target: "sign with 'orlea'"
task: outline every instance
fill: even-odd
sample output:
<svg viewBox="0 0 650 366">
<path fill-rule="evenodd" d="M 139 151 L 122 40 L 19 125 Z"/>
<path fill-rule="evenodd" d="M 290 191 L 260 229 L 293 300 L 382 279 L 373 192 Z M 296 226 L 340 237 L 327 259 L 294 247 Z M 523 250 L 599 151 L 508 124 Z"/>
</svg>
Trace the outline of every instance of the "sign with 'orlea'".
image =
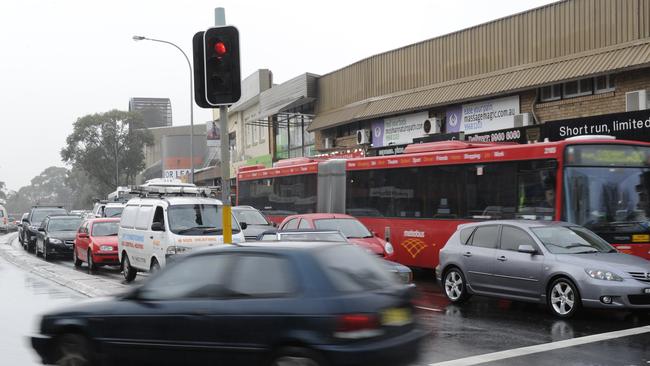
<svg viewBox="0 0 650 366">
<path fill-rule="evenodd" d="M 446 133 L 463 131 L 467 134 L 496 130 L 505 129 L 514 127 L 514 116 L 519 113 L 519 95 L 489 100 L 473 103 L 460 105 L 448 108 L 446 112 Z"/>
</svg>

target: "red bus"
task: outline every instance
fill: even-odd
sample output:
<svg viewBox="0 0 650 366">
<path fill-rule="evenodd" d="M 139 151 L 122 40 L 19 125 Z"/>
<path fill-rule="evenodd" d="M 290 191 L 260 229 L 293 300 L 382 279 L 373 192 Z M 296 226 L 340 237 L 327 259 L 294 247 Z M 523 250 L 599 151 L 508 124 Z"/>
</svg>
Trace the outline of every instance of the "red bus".
<svg viewBox="0 0 650 366">
<path fill-rule="evenodd" d="M 276 222 L 291 214 L 322 212 L 346 213 L 358 218 L 376 233 L 392 243 L 399 263 L 415 267 L 434 268 L 438 263 L 438 252 L 459 224 L 477 220 L 509 219 L 563 220 L 590 228 L 621 251 L 650 259 L 650 144 L 603 137 L 580 137 L 557 142 L 525 144 L 472 143 L 457 141 L 438 142 L 408 145 L 402 155 L 325 160 L 301 158 L 278 162 L 274 168 L 246 167 L 238 172 L 238 204 L 255 206 Z"/>
</svg>

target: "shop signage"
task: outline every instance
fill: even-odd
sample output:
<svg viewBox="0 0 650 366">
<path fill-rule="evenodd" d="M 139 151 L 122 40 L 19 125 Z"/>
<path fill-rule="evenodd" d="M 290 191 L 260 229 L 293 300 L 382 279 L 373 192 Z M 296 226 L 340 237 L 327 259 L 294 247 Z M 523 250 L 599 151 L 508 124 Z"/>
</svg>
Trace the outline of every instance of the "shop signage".
<svg viewBox="0 0 650 366">
<path fill-rule="evenodd" d="M 371 123 L 372 133 L 372 143 L 373 147 L 379 147 L 411 143 L 414 138 L 425 136 L 423 125 L 428 118 L 428 112 L 422 112 L 376 120 Z"/>
<path fill-rule="evenodd" d="M 590 135 L 610 135 L 620 139 L 643 141 L 650 141 L 650 109 L 645 110 L 630 112 L 602 115 L 555 121 L 550 121 L 544 124 L 544 136 L 551 141 L 557 141 L 572 137 Z"/>
<path fill-rule="evenodd" d="M 463 131 L 467 134 L 477 133 L 495 130 L 505 129 L 514 127 L 514 116 L 519 113 L 519 95 L 473 103 L 454 106 L 447 109 L 446 114 L 446 132 L 456 132 Z"/>
<path fill-rule="evenodd" d="M 163 174 L 163 178 L 168 178 L 181 179 L 181 177 L 185 176 L 189 176 L 191 173 L 191 169 L 170 169 L 168 170 L 164 170 Z"/>
<path fill-rule="evenodd" d="M 539 142 L 541 137 L 541 132 L 542 126 L 538 125 L 534 126 L 530 126 L 518 128 L 514 128 L 466 135 L 466 141 L 471 142 L 512 142 L 524 144 L 531 142 Z"/>
</svg>

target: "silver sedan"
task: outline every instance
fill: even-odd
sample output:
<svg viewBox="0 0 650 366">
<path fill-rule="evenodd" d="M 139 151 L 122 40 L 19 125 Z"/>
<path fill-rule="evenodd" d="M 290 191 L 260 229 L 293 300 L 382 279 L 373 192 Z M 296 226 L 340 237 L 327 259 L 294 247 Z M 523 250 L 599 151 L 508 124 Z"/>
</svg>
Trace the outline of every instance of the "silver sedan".
<svg viewBox="0 0 650 366">
<path fill-rule="evenodd" d="M 634 256 L 620 253 L 597 235 L 582 227 L 566 223 L 515 220 L 511 221 L 494 221 L 459 225 L 458 229 L 440 252 L 440 263 L 435 271 L 444 288 L 444 293 L 452 302 L 461 303 L 474 294 L 547 304 L 551 312 L 558 317 L 571 317 L 582 307 L 650 310 L 650 261 Z"/>
</svg>

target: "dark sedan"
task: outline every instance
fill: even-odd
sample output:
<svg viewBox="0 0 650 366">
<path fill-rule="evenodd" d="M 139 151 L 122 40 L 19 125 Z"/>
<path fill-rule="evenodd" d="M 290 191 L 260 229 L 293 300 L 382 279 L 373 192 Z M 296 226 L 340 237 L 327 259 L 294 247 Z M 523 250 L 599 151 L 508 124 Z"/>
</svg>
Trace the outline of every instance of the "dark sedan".
<svg viewBox="0 0 650 366">
<path fill-rule="evenodd" d="M 38 257 L 40 253 L 46 261 L 53 257 L 72 257 L 74 240 L 78 229 L 82 222 L 82 218 L 75 215 L 58 215 L 56 216 L 49 216 L 45 218 L 39 228 L 36 240 L 35 253 Z"/>
<path fill-rule="evenodd" d="M 267 244 L 221 246 L 198 250 L 166 268 L 141 287 L 121 297 L 94 300 L 45 315 L 40 324 L 41 334 L 32 338 L 32 344 L 45 363 L 73 361 L 75 365 L 119 364 L 279 365 L 402 365 L 416 360 L 420 341 L 425 334 L 417 325 L 414 316 L 413 289 L 401 284 L 368 253 L 352 245 L 325 243 L 291 243 L 285 246 L 277 242 Z"/>
</svg>

